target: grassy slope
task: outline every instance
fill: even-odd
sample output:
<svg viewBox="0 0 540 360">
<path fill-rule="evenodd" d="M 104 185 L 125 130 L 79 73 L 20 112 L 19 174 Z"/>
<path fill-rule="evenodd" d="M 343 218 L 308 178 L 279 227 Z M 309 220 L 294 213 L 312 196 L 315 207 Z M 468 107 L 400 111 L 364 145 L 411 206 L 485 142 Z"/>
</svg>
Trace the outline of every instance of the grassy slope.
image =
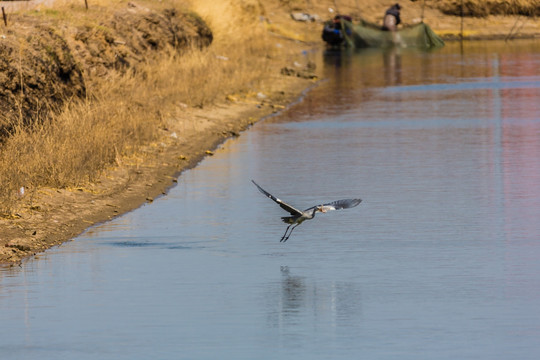
<svg viewBox="0 0 540 360">
<path fill-rule="evenodd" d="M 256 2 L 224 1 L 221 8 L 213 5 L 211 1 L 196 1 L 196 5 L 209 20 L 218 19 L 212 23 L 216 37 L 213 47 L 201 50 L 188 48 L 181 56 L 175 51 L 162 51 L 160 56 L 137 66 L 137 72 L 120 73 L 110 70 L 106 76 L 97 76 L 86 73 L 87 97 L 81 100 L 73 99 L 65 105 L 62 111 L 54 116 L 51 122 L 32 122 L 40 125 L 31 128 L 20 126 L 3 146 L 0 164 L 0 212 L 9 215 L 16 207 L 18 189 L 23 185 L 31 191 L 41 186 L 62 187 L 78 186 L 95 179 L 105 167 L 115 162 L 118 156 L 133 154 L 139 147 L 156 139 L 156 132 L 163 123 L 163 115 L 169 112 L 179 102 L 189 106 L 204 107 L 224 98 L 227 93 L 246 92 L 259 87 L 269 74 L 265 73 L 269 59 L 274 55 L 274 49 L 267 44 L 263 25 L 257 23 L 257 12 L 261 11 Z M 51 23 L 59 27 L 68 39 L 81 27 L 98 28 L 99 18 L 109 17 L 118 8 L 125 7 L 128 1 L 117 1 L 111 6 L 102 7 L 95 3 L 92 13 L 69 6 L 39 13 L 35 20 Z M 172 1 L 159 2 L 160 7 L 174 6 L 181 8 L 188 5 Z M 156 6 L 152 1 L 138 1 L 143 5 Z M 241 27 L 251 31 L 240 31 Z"/>
</svg>

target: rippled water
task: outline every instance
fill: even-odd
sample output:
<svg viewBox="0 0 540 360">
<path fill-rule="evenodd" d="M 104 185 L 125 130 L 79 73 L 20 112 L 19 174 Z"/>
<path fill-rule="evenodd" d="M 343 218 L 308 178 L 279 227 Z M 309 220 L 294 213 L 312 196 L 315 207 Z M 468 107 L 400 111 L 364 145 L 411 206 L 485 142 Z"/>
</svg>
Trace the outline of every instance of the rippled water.
<svg viewBox="0 0 540 360">
<path fill-rule="evenodd" d="M 540 42 L 449 44 L 439 51 L 426 53 L 411 51 L 309 54 L 328 79 L 284 114 L 260 122 L 179 178 L 179 183 L 165 197 L 108 223 L 93 228 L 73 241 L 24 263 L 21 268 L 0 270 L 0 358 L 5 359 L 344 359 L 537 359 L 540 355 L 540 145 Z M 357 208 L 323 214 L 301 225 L 286 244 L 278 242 L 285 228 L 279 217 L 287 214 L 257 191 L 250 179 L 300 209 L 324 202 L 349 197 L 360 197 L 365 201 Z"/>
</svg>

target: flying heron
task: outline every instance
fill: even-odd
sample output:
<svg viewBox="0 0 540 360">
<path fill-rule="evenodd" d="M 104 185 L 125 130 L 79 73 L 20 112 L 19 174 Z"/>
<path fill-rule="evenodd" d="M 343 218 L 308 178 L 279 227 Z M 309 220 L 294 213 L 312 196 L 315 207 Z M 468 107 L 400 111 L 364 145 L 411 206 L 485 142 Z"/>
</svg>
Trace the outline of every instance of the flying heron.
<svg viewBox="0 0 540 360">
<path fill-rule="evenodd" d="M 291 216 L 286 216 L 281 218 L 283 222 L 289 224 L 287 227 L 285 232 L 280 241 L 280 242 L 284 242 L 288 240 L 293 230 L 304 221 L 314 219 L 316 212 L 320 212 L 324 213 L 328 211 L 351 208 L 360 204 L 362 200 L 360 199 L 346 199 L 334 201 L 326 204 L 313 206 L 303 211 L 301 211 L 286 203 L 266 191 L 262 188 L 253 180 L 252 181 L 259 191 L 275 202 L 283 209 L 291 214 Z"/>
</svg>

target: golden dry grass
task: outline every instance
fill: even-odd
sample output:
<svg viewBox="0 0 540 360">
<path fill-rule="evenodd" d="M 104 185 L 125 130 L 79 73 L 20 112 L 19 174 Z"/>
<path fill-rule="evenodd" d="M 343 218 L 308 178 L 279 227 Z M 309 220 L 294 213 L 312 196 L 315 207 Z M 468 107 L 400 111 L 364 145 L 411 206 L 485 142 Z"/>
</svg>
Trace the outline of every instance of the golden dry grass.
<svg viewBox="0 0 540 360">
<path fill-rule="evenodd" d="M 139 67 L 137 71 L 124 74 L 111 74 L 105 78 L 86 79 L 88 87 L 87 99 L 72 101 L 50 120 L 30 128 L 18 126 L 13 135 L 0 148 L 0 214 L 12 214 L 16 209 L 18 197 L 17 192 L 21 186 L 35 190 L 43 186 L 60 187 L 79 186 L 98 177 L 101 171 L 122 156 L 134 153 L 143 145 L 155 140 L 157 132 L 163 121 L 162 115 L 180 102 L 192 106 L 204 107 L 231 93 L 248 92 L 269 77 L 267 62 L 275 49 L 269 46 L 263 26 L 258 23 L 257 13 L 261 11 L 258 1 L 240 0 L 225 0 L 217 3 L 211 0 L 182 1 L 162 1 L 160 6 L 190 7 L 204 18 L 214 32 L 214 42 L 207 50 L 191 49 L 181 55 L 172 51 Z M 65 21 L 75 21 L 73 15 L 67 16 L 63 12 L 73 12 L 73 2 L 68 2 L 65 6 L 56 5 L 50 16 L 60 17 Z M 115 1 L 93 0 L 89 4 L 103 6 L 102 11 L 117 5 L 125 5 L 126 1 Z M 147 7 L 156 2 L 145 1 Z M 41 16 L 49 16 L 45 11 Z"/>
<path fill-rule="evenodd" d="M 540 15 L 540 1 L 536 0 L 453 0 L 440 0 L 434 5 L 444 13 L 459 16 L 463 10 L 463 16 L 484 17 L 491 15 L 506 15 L 511 14 L 515 15 L 536 16 Z"/>
</svg>

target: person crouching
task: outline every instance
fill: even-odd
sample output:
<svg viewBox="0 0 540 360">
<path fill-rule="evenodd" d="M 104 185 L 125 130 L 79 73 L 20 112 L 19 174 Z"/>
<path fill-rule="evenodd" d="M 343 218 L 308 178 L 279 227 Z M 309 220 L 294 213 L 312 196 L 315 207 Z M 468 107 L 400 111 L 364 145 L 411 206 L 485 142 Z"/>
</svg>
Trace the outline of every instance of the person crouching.
<svg viewBox="0 0 540 360">
<path fill-rule="evenodd" d="M 392 6 L 386 10 L 383 22 L 383 26 L 382 29 L 384 30 L 391 31 L 395 32 L 397 29 L 397 25 L 401 24 L 400 13 L 401 7 L 397 2 L 396 4 Z"/>
</svg>

